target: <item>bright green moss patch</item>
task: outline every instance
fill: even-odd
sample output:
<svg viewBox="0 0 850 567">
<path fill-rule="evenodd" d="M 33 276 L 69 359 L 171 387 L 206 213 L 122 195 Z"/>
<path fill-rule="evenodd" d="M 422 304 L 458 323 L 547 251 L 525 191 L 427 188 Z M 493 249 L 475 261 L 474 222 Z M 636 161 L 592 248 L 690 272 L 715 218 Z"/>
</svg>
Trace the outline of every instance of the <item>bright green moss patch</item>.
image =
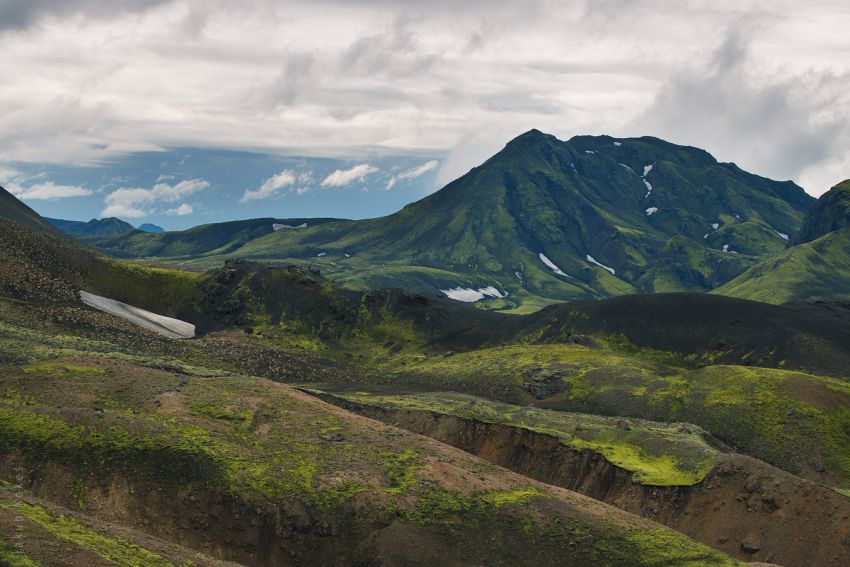
<svg viewBox="0 0 850 567">
<path fill-rule="evenodd" d="M 387 452 L 380 452 L 379 455 L 382 459 L 386 469 L 386 473 L 389 484 L 387 491 L 391 494 L 398 494 L 403 492 L 412 486 L 415 481 L 415 473 L 417 468 L 416 459 L 419 455 L 418 451 L 407 449 L 399 453 Z"/>
<path fill-rule="evenodd" d="M 531 498 L 544 495 L 543 491 L 534 487 L 527 488 L 508 491 L 495 491 L 486 493 L 481 496 L 481 500 L 498 508 L 507 505 L 522 505 L 529 501 Z"/>
<path fill-rule="evenodd" d="M 0 507 L 20 515 L 40 525 L 56 537 L 88 549 L 107 560 L 123 566 L 132 567 L 173 567 L 173 564 L 160 556 L 142 548 L 118 536 L 108 537 L 91 530 L 80 523 L 72 517 L 52 514 L 41 507 L 24 502 L 8 502 L 0 502 Z"/>
<path fill-rule="evenodd" d="M 737 566 L 743 564 L 722 553 L 683 537 L 669 530 L 663 529 L 633 532 L 626 537 L 626 541 L 634 546 L 640 564 L 652 567 L 665 567 L 673 565 L 684 567 L 722 566 Z"/>
<path fill-rule="evenodd" d="M 21 367 L 21 371 L 27 374 L 34 374 L 54 376 L 78 377 L 82 375 L 93 375 L 102 376 L 108 374 L 107 370 L 103 368 L 92 366 L 59 362 L 42 362 L 44 363 L 31 364 Z"/>
</svg>

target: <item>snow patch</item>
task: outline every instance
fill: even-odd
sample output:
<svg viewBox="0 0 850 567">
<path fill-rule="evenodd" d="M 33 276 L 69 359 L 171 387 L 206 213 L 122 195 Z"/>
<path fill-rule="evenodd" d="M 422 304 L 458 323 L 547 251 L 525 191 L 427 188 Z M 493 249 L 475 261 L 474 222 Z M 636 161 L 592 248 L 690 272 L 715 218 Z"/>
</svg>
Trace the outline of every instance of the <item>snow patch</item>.
<svg viewBox="0 0 850 567">
<path fill-rule="evenodd" d="M 736 214 L 734 215 L 736 219 L 741 220 L 741 218 L 739 214 Z"/>
<path fill-rule="evenodd" d="M 600 267 L 608 271 L 613 275 L 617 274 L 616 273 L 614 269 L 608 266 L 606 266 L 602 264 L 589 255 L 586 256 L 587 261 Z"/>
<path fill-rule="evenodd" d="M 585 153 L 588 154 L 594 154 L 597 152 L 590 150 L 585 150 Z"/>
<path fill-rule="evenodd" d="M 711 227 L 715 230 L 719 229 L 719 223 L 711 223 Z"/>
<path fill-rule="evenodd" d="M 643 182 L 647 188 L 647 192 L 645 196 L 645 199 L 649 197 L 653 189 L 653 187 L 649 182 L 644 179 Z"/>
<path fill-rule="evenodd" d="M 706 239 L 708 239 L 709 235 L 709 233 L 706 233 L 703 238 Z"/>
<path fill-rule="evenodd" d="M 523 277 L 521 272 L 517 271 L 514 272 L 514 273 L 516 277 L 519 281 L 523 281 Z"/>
<path fill-rule="evenodd" d="M 118 301 L 100 296 L 81 290 L 78 295 L 83 303 L 98 310 L 108 313 L 169 338 L 182 339 L 188 339 L 195 337 L 195 326 L 186 322 L 156 314 Z"/>
<path fill-rule="evenodd" d="M 487 297 L 502 298 L 507 296 L 507 293 L 502 294 L 499 290 L 492 286 L 477 289 L 469 288 L 463 288 L 459 286 L 451 289 L 441 289 L 439 290 L 451 299 L 458 301 L 471 303 L 476 302 Z"/>
<path fill-rule="evenodd" d="M 723 247 L 723 252 L 729 252 L 729 244 L 724 244 Z"/>
<path fill-rule="evenodd" d="M 774 232 L 781 238 L 786 241 L 790 240 L 789 239 L 789 235 L 784 233 L 779 232 L 774 229 Z"/>
<path fill-rule="evenodd" d="M 555 274 L 567 277 L 572 277 L 565 273 L 546 256 L 543 253 L 539 253 L 539 257 L 541 261 L 555 273 Z"/>
<path fill-rule="evenodd" d="M 276 232 L 282 229 L 298 229 L 305 228 L 308 226 L 306 222 L 300 225 L 294 226 L 285 224 L 275 223 L 272 224 L 273 231 Z"/>
<path fill-rule="evenodd" d="M 652 164 L 644 166 L 642 177 L 646 177 L 652 170 L 655 164 Z"/>
<path fill-rule="evenodd" d="M 650 216 L 659 210 L 658 209 L 657 207 L 650 207 L 645 210 L 647 216 Z"/>
<path fill-rule="evenodd" d="M 322 252 L 317 254 L 317 257 L 322 257 L 327 255 L 327 253 L 326 252 Z"/>
<path fill-rule="evenodd" d="M 633 173 L 635 173 L 633 169 L 629 166 L 625 164 L 621 163 L 618 164 L 620 165 L 628 170 Z"/>
<path fill-rule="evenodd" d="M 622 143 L 620 142 L 615 141 L 614 143 L 613 141 L 614 146 L 620 147 L 621 145 L 622 147 Z"/>
<path fill-rule="evenodd" d="M 350 258 L 351 256 L 351 254 L 345 253 L 344 256 L 346 258 Z"/>
</svg>

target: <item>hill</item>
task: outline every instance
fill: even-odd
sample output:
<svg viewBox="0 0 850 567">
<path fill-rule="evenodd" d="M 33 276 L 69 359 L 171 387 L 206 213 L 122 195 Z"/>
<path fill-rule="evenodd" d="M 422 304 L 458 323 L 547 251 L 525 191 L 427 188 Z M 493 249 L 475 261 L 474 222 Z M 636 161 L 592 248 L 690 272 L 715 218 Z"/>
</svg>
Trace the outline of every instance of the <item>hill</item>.
<svg viewBox="0 0 850 567">
<path fill-rule="evenodd" d="M 44 219 L 63 232 L 74 235 L 105 236 L 112 236 L 135 230 L 135 228 L 130 224 L 117 218 L 112 217 L 101 219 L 92 219 L 87 222 L 46 218 Z"/>
<path fill-rule="evenodd" d="M 201 225 L 184 231 L 162 232 L 154 232 L 138 230 L 113 237 L 88 240 L 90 244 L 119 257 L 132 258 L 152 258 L 156 257 L 177 259 L 194 257 L 202 255 L 225 255 L 239 248 L 249 241 L 280 231 L 287 231 L 322 224 L 333 219 L 284 219 L 262 218 Z"/>
<path fill-rule="evenodd" d="M 805 219 L 795 245 L 768 259 L 750 268 L 734 280 L 718 289 L 716 293 L 771 303 L 826 301 L 850 301 L 850 181 L 845 181 L 824 194 Z"/>
<path fill-rule="evenodd" d="M 30 228 L 41 230 L 54 231 L 51 225 L 37 213 L 5 189 L 0 186 L 0 218 L 17 223 Z"/>
<path fill-rule="evenodd" d="M 194 247 L 195 232 L 169 233 L 169 246 L 160 246 L 152 236 L 132 237 L 132 244 L 116 241 L 98 243 L 113 253 L 167 260 L 204 268 L 221 263 L 222 258 L 239 256 L 257 260 L 315 265 L 330 277 L 353 288 L 400 287 L 416 291 L 444 290 L 445 295 L 466 301 L 486 299 L 490 308 L 534 308 L 556 300 L 671 291 L 707 291 L 722 285 L 762 259 L 783 250 L 814 200 L 792 182 L 778 182 L 752 175 L 731 164 L 718 163 L 708 152 L 648 137 L 624 139 L 580 136 L 565 142 L 533 129 L 508 143 L 502 151 L 436 193 L 386 217 L 359 221 L 331 221 L 292 230 L 253 232 L 209 246 Z"/>
<path fill-rule="evenodd" d="M 149 223 L 146 223 L 139 225 L 138 229 L 144 232 L 155 233 L 160 233 L 165 232 L 163 228 L 157 225 Z"/>
</svg>

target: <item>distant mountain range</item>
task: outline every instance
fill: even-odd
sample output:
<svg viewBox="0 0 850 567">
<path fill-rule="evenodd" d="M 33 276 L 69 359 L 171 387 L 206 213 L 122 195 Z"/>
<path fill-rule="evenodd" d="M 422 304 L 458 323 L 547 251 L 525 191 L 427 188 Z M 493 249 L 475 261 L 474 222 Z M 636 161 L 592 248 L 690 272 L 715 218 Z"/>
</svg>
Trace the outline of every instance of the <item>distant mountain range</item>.
<svg viewBox="0 0 850 567">
<path fill-rule="evenodd" d="M 533 129 L 509 142 L 502 151 L 439 191 L 389 216 L 359 221 L 332 219 L 256 219 L 206 225 L 187 230 L 157 234 L 140 231 L 115 218 L 78 223 L 50 220 L 63 231 L 118 257 L 149 259 L 181 266 L 210 268 L 237 257 L 283 265 L 310 265 L 343 285 L 356 289 L 391 287 L 446 295 L 461 301 L 475 301 L 488 308 L 529 311 L 557 301 L 673 291 L 712 292 L 772 302 L 850 297 L 850 261 L 847 257 L 848 182 L 836 187 L 818 202 L 791 181 L 778 182 L 748 173 L 733 164 L 717 162 L 708 152 L 649 137 L 617 139 L 606 136 L 577 136 L 565 142 Z"/>
<path fill-rule="evenodd" d="M 63 232 L 73 235 L 105 237 L 118 235 L 137 230 L 150 233 L 160 233 L 165 231 L 161 227 L 151 224 L 142 224 L 137 229 L 133 225 L 114 217 L 100 219 L 92 219 L 88 222 L 47 218 L 44 219 Z"/>
</svg>

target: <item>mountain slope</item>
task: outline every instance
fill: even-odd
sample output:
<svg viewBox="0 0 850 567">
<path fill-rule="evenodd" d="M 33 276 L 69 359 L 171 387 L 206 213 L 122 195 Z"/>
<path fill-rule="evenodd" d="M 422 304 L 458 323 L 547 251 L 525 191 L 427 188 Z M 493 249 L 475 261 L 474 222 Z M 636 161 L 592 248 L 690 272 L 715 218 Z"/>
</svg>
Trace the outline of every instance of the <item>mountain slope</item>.
<svg viewBox="0 0 850 567">
<path fill-rule="evenodd" d="M 88 222 L 64 220 L 60 219 L 44 218 L 51 224 L 66 233 L 76 235 L 107 236 L 113 236 L 136 230 L 131 224 L 114 217 L 100 219 L 92 219 Z"/>
<path fill-rule="evenodd" d="M 746 173 L 732 164 L 721 164 L 704 151 L 647 137 L 617 140 L 606 136 L 578 136 L 566 142 L 533 130 L 511 141 L 502 151 L 436 193 L 386 217 L 359 221 L 332 221 L 298 230 L 270 232 L 230 249 L 207 250 L 189 263 L 205 267 L 221 262 L 220 253 L 267 261 L 313 264 L 338 281 L 359 289 L 390 285 L 431 292 L 459 287 L 473 291 L 492 286 L 490 306 L 515 306 L 526 301 L 545 301 L 667 291 L 707 291 L 727 282 L 764 257 L 782 251 L 789 235 L 797 233 L 804 214 L 814 201 L 792 182 L 777 182 Z M 192 235 L 176 232 L 174 249 L 152 247 L 150 236 L 134 248 L 106 242 L 101 246 L 114 252 L 166 256 L 200 254 L 196 249 L 175 244 Z"/>
<path fill-rule="evenodd" d="M 301 230 L 301 225 L 314 225 L 327 222 L 331 219 L 282 219 L 262 218 L 256 219 L 201 225 L 181 232 L 153 232 L 138 230 L 109 238 L 92 239 L 87 242 L 120 257 L 146 258 L 151 257 L 189 257 L 207 254 L 225 254 L 238 248 L 247 242 L 278 231 Z"/>
<path fill-rule="evenodd" d="M 0 187 L 0 218 L 8 220 L 31 228 L 55 232 L 54 228 L 44 219 L 33 210 L 2 187 Z"/>
<path fill-rule="evenodd" d="M 824 194 L 806 217 L 797 240 L 798 244 L 767 260 L 754 266 L 729 283 L 718 289 L 715 293 L 770 303 L 781 303 L 793 301 L 819 301 L 850 300 L 850 180 L 843 182 Z"/>
</svg>

